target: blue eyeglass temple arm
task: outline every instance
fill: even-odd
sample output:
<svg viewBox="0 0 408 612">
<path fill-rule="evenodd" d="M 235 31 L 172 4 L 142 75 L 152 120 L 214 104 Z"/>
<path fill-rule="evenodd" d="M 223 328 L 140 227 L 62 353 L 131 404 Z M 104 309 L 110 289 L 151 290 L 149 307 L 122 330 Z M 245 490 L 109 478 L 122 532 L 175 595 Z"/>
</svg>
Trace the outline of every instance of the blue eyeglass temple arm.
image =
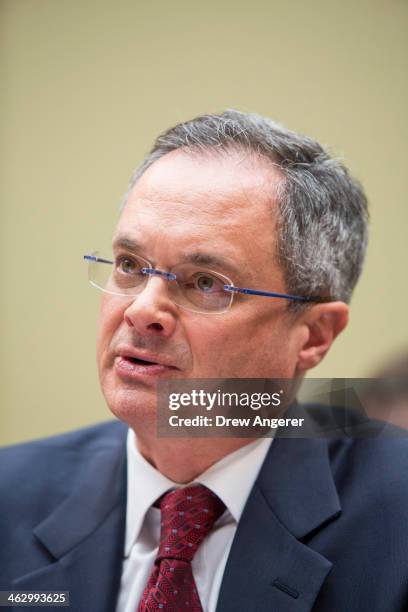
<svg viewBox="0 0 408 612">
<path fill-rule="evenodd" d="M 321 303 L 331 301 L 327 298 L 319 297 L 309 297 L 297 296 L 289 294 L 278 293 L 274 292 L 268 292 L 256 290 L 245 288 L 240 288 L 230 285 L 224 285 L 224 290 L 229 292 L 242 294 L 249 295 L 255 295 L 265 297 L 277 298 L 281 298 L 294 301 L 305 302 L 316 302 Z"/>
<path fill-rule="evenodd" d="M 318 297 L 305 297 L 273 292 L 268 292 L 245 288 L 239 288 L 232 285 L 224 285 L 223 289 L 228 292 L 249 295 L 255 295 L 264 297 L 279 298 L 301 302 L 311 302 L 322 303 L 330 301 L 330 298 Z M 176 275 L 172 273 L 163 271 L 153 268 L 142 268 L 141 271 L 144 274 L 161 276 L 169 280 L 176 280 Z M 85 260 L 109 264 L 113 264 L 113 261 L 104 259 L 93 255 L 84 255 L 84 260 Z"/>
<path fill-rule="evenodd" d="M 97 257 L 98 256 L 90 255 L 84 255 L 83 258 L 84 260 L 97 262 L 109 264 L 113 264 L 114 263 L 113 261 Z"/>
</svg>

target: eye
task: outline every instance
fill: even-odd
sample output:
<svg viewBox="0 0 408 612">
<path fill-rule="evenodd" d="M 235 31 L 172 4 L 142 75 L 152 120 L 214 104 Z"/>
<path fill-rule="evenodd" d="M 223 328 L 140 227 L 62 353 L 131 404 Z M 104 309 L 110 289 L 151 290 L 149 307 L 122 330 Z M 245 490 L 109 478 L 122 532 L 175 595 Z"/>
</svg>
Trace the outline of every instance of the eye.
<svg viewBox="0 0 408 612">
<path fill-rule="evenodd" d="M 214 286 L 214 280 L 211 276 L 205 275 L 201 275 L 196 279 L 196 284 L 199 289 L 204 292 L 208 292 L 212 290 Z"/>
<path fill-rule="evenodd" d="M 141 267 L 139 263 L 131 258 L 122 256 L 117 258 L 116 262 L 116 266 L 119 272 L 132 275 L 141 273 L 139 272 Z"/>
<path fill-rule="evenodd" d="M 192 281 L 192 285 L 202 293 L 213 293 L 219 291 L 221 288 L 221 283 L 219 279 L 207 273 L 196 273 L 191 280 Z"/>
</svg>

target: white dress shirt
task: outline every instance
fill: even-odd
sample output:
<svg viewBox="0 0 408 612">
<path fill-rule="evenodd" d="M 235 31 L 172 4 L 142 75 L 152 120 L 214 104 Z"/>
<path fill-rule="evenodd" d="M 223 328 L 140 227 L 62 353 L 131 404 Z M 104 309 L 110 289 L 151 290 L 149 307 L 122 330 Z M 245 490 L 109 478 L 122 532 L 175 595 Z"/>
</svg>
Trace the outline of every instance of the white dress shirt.
<svg viewBox="0 0 408 612">
<path fill-rule="evenodd" d="M 192 561 L 192 570 L 204 612 L 215 612 L 221 582 L 225 566 L 237 525 L 250 492 L 272 442 L 272 438 L 261 438 L 228 455 L 213 465 L 189 484 L 200 483 L 212 490 L 225 504 L 226 510 L 216 522 L 213 529 L 201 544 Z M 129 429 L 127 440 L 127 463 L 128 469 L 126 523 L 124 558 L 119 595 L 116 612 L 136 612 L 142 595 L 151 573 L 158 550 L 160 535 L 160 509 L 151 505 L 169 489 L 183 486 L 168 479 L 145 460 L 138 450 L 134 431 Z"/>
</svg>

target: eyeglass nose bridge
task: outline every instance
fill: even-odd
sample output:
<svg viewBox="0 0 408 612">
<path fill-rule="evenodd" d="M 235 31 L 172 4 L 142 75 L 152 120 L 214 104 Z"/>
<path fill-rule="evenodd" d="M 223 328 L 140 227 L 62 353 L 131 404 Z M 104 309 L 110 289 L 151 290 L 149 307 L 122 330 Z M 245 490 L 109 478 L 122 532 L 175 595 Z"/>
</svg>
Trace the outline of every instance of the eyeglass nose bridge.
<svg viewBox="0 0 408 612">
<path fill-rule="evenodd" d="M 159 276 L 164 278 L 169 281 L 175 281 L 177 277 L 174 273 L 173 273 L 162 271 L 158 269 L 152 268 L 145 267 L 141 268 L 142 275 L 143 274 L 151 276 Z"/>
</svg>

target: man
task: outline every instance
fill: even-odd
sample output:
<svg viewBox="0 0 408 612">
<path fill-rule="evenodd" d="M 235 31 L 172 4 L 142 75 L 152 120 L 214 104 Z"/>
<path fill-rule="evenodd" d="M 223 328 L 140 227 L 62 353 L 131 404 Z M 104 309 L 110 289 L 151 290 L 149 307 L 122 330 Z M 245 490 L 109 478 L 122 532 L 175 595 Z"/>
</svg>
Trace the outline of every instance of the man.
<svg viewBox="0 0 408 612">
<path fill-rule="evenodd" d="M 124 612 L 162 609 L 227 612 L 265 610 L 281 612 L 394 612 L 406 610 L 408 585 L 407 488 L 405 481 L 408 447 L 404 440 L 363 439 L 203 438 L 156 437 L 157 382 L 164 379 L 300 378 L 323 359 L 337 335 L 347 326 L 349 299 L 361 270 L 366 244 L 367 209 L 363 190 L 339 162 L 330 158 L 315 141 L 295 134 L 257 115 L 229 111 L 179 124 L 158 138 L 149 156 L 133 175 L 113 238 L 113 255 L 88 256 L 91 283 L 103 290 L 97 346 L 100 381 L 109 408 L 120 421 L 5 450 L 2 455 L 2 589 L 69 591 L 73 611 Z"/>
</svg>

